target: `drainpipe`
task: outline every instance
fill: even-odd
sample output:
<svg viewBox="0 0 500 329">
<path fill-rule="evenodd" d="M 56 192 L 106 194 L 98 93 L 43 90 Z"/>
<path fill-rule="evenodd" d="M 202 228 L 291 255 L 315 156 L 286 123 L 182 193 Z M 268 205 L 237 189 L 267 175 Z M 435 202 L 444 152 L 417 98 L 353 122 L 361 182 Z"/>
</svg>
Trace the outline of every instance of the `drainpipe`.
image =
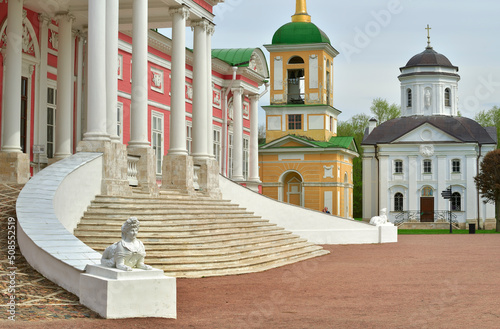
<svg viewBox="0 0 500 329">
<path fill-rule="evenodd" d="M 477 229 L 480 230 L 480 192 L 478 188 L 477 193 Z M 478 151 L 477 164 L 477 174 L 479 174 L 480 159 L 482 155 L 482 146 L 479 142 L 478 144 L 479 152 Z"/>
<path fill-rule="evenodd" d="M 265 90 L 259 95 L 259 99 L 263 97 L 269 90 L 270 83 L 267 80 L 265 83 Z"/>
<path fill-rule="evenodd" d="M 226 89 L 224 93 L 224 100 L 223 123 L 223 134 L 222 138 L 223 144 L 223 154 L 222 158 L 223 164 L 222 170 L 223 176 L 227 177 L 227 154 L 228 148 L 227 150 L 228 144 L 228 124 L 227 120 L 228 110 L 228 96 L 231 89 L 236 79 L 236 74 L 238 67 L 232 67 L 233 71 L 233 76 L 231 81 L 229 85 Z"/>
</svg>

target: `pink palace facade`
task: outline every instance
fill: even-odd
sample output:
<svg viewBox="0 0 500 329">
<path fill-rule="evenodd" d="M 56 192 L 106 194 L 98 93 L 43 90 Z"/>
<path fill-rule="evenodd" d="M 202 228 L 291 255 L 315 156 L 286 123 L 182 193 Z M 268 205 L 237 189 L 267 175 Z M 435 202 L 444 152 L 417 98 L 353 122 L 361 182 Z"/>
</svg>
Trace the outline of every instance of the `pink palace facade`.
<svg viewBox="0 0 500 329">
<path fill-rule="evenodd" d="M 74 0 L 9 0 L 0 2 L 1 41 L 0 74 L 1 137 L 0 174 L 3 182 L 24 183 L 41 168 L 75 153 L 82 141 L 92 144 L 112 143 L 125 146 L 129 156 L 149 154 L 154 163 L 154 174 L 159 181 L 171 156 L 178 165 L 180 160 L 190 158 L 195 162 L 215 159 L 220 173 L 243 184 L 258 185 L 258 117 L 259 87 L 265 84 L 268 74 L 266 59 L 260 48 L 211 50 L 211 38 L 215 30 L 213 8 L 223 0 Z M 152 29 L 172 28 L 172 39 L 167 38 Z M 193 50 L 186 49 L 186 41 L 194 37 Z"/>
</svg>

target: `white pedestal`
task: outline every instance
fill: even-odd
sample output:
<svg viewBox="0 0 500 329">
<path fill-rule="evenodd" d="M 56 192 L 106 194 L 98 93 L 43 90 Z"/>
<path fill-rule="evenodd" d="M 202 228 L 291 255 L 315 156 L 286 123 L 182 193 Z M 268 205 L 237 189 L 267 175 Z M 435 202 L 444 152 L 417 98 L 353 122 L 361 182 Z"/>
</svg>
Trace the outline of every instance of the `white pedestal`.
<svg viewBox="0 0 500 329">
<path fill-rule="evenodd" d="M 394 224 L 390 223 L 386 223 L 378 226 L 379 230 L 380 239 L 380 243 L 384 243 L 397 242 L 398 238 L 398 229 Z"/>
<path fill-rule="evenodd" d="M 97 265 L 87 265 L 84 273 L 80 277 L 80 303 L 93 310 L 103 317 L 109 319 L 144 317 L 176 318 L 176 278 L 165 276 L 162 270 L 156 269 L 148 271 L 136 269 L 129 272 Z"/>
</svg>

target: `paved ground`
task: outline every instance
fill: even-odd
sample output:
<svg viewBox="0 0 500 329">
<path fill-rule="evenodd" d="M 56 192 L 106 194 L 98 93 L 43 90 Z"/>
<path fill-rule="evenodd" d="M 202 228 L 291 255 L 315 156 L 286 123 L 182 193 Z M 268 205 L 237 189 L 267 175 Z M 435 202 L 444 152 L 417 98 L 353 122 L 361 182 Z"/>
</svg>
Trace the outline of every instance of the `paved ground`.
<svg viewBox="0 0 500 329">
<path fill-rule="evenodd" d="M 158 319 L 105 320 L 95 318 L 95 314 L 80 306 L 74 305 L 76 297 L 63 291 L 56 294 L 64 304 L 60 306 L 39 301 L 39 310 L 27 306 L 18 308 L 18 320 L 14 323 L 0 320 L 0 327 L 37 328 L 403 328 L 500 328 L 500 235 L 472 235 L 400 236 L 398 244 L 335 246 L 325 246 L 332 254 L 266 272 L 228 277 L 178 280 L 178 320 Z M 44 280 L 32 286 L 32 295 L 42 296 L 62 290 Z M 61 320 L 40 321 L 45 318 L 69 319 Z M 2 265 L 6 255 L 2 249 Z M 3 318 L 8 318 L 4 307 Z"/>
</svg>

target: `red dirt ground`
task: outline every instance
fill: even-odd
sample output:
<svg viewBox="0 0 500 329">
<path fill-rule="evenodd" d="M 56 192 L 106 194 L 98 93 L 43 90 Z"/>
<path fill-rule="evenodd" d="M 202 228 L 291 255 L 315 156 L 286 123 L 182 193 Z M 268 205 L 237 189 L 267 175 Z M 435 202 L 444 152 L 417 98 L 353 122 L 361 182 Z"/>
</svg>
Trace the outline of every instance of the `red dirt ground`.
<svg viewBox="0 0 500 329">
<path fill-rule="evenodd" d="M 352 245 L 324 246 L 331 251 L 329 255 L 261 273 L 224 277 L 177 280 L 178 290 L 178 319 L 137 319 L 119 320 L 81 319 L 9 323 L 5 321 L 0 322 L 0 327 L 14 325 L 19 328 L 500 328 L 500 235 L 479 235 L 429 235 L 399 236 L 400 242 L 394 244 L 372 245 Z"/>
</svg>

